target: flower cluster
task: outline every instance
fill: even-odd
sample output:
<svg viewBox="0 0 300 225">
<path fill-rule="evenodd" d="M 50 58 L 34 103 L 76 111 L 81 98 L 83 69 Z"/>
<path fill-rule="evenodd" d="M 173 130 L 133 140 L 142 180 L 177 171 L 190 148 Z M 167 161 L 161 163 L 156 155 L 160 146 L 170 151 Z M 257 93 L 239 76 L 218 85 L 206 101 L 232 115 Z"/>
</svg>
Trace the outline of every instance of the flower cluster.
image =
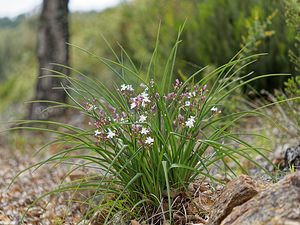
<svg viewBox="0 0 300 225">
<path fill-rule="evenodd" d="M 169 93 L 167 98 L 166 96 L 165 98 L 167 102 L 168 100 L 168 104 L 175 104 L 178 111 L 176 111 L 173 123 L 174 127 L 178 125 L 184 128 L 184 127 L 189 129 L 194 127 L 196 123 L 197 117 L 202 108 L 203 105 L 206 100 L 206 95 L 208 91 L 207 89 L 207 85 L 204 85 L 201 89 L 199 85 L 196 85 L 191 88 L 183 87 L 183 83 L 177 79 L 173 87 L 173 92 Z M 212 113 L 215 114 L 217 113 L 217 109 L 214 105 L 211 109 Z M 183 88 L 183 91 L 178 94 L 178 92 Z"/>
<path fill-rule="evenodd" d="M 176 127 L 177 132 L 184 130 L 191 130 L 197 123 L 197 116 L 201 109 L 206 99 L 207 87 L 206 85 L 200 88 L 198 84 L 190 88 L 183 86 L 184 84 L 177 79 L 172 87 L 172 91 L 167 94 L 161 94 L 157 92 L 158 88 L 154 86 L 154 81 L 152 80 L 147 84 L 141 84 L 138 89 L 142 89 L 141 91 L 136 93 L 132 85 L 121 84 L 121 88 L 116 90 L 124 103 L 118 109 L 110 107 L 112 110 L 104 109 L 96 106 L 97 100 L 89 101 L 88 103 L 84 103 L 84 107 L 87 112 L 94 114 L 95 121 L 90 123 L 90 125 L 95 127 L 94 136 L 97 140 L 97 143 L 105 142 L 119 139 L 134 139 L 139 146 L 148 147 L 152 146 L 155 141 L 155 136 L 153 130 L 156 119 L 154 119 L 157 114 L 159 106 L 163 103 L 169 110 L 169 115 L 173 120 L 173 126 Z M 216 106 L 211 107 L 212 115 L 216 114 L 218 110 Z M 161 124 L 164 124 L 163 118 L 161 122 Z"/>
<path fill-rule="evenodd" d="M 97 109 L 97 106 L 96 105 L 91 103 L 85 102 L 84 101 L 83 105 L 85 109 L 85 110 L 89 112 Z M 94 104 L 96 102 L 96 100 L 94 100 Z"/>
</svg>

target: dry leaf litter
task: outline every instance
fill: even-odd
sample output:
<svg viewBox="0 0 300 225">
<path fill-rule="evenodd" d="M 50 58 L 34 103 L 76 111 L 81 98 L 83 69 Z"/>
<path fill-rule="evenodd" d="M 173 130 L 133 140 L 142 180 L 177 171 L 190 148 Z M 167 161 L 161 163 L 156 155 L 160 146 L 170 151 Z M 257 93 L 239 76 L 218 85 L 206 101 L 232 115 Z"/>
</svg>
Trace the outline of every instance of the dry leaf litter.
<svg viewBox="0 0 300 225">
<path fill-rule="evenodd" d="M 44 194 L 57 188 L 67 171 L 66 169 L 60 166 L 58 167 L 44 166 L 35 171 L 32 169 L 25 172 L 13 182 L 8 190 L 8 186 L 18 172 L 32 165 L 38 161 L 34 161 L 32 157 L 24 155 L 12 155 L 8 149 L 2 148 L 0 150 L 0 225 L 9 224 L 19 224 L 24 213 L 33 202 Z M 72 192 L 64 192 L 55 197 L 54 193 L 36 202 L 28 211 L 24 218 L 23 223 L 26 224 L 41 224 L 45 225 L 50 224 L 76 224 L 83 216 L 85 209 L 84 205 L 80 203 L 76 203 L 72 202 L 68 208 L 69 200 L 72 199 Z M 70 177 L 67 177 L 66 181 L 70 181 Z M 49 200 L 53 198 L 54 199 L 49 203 Z"/>
</svg>

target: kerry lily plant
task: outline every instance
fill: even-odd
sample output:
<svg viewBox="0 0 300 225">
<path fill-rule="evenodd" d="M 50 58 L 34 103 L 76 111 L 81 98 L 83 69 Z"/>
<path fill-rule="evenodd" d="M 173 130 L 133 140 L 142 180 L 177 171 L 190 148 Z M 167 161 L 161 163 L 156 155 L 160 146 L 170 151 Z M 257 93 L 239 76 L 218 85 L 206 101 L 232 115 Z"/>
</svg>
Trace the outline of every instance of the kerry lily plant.
<svg viewBox="0 0 300 225">
<path fill-rule="evenodd" d="M 173 77 L 177 49 L 179 44 L 180 31 L 177 40 L 166 63 L 165 70 L 160 79 L 152 74 L 158 46 L 157 44 L 147 71 L 146 78 L 141 76 L 123 48 L 122 50 L 131 66 L 125 66 L 121 60 L 114 61 L 88 53 L 103 63 L 117 75 L 121 81 L 121 85 L 117 85 L 112 91 L 99 81 L 94 80 L 72 68 L 68 68 L 81 77 L 72 77 L 53 71 L 55 77 L 62 77 L 68 80 L 69 85 L 64 88 L 70 98 L 75 104 L 70 105 L 57 103 L 57 107 L 66 107 L 78 110 L 90 118 L 88 130 L 61 123 L 45 121 L 18 121 L 23 124 L 22 129 L 36 129 L 58 134 L 57 139 L 45 145 L 42 150 L 53 143 L 58 143 L 62 146 L 67 145 L 68 149 L 62 148 L 61 152 L 55 154 L 48 159 L 35 165 L 37 167 L 47 163 L 71 163 L 70 159 L 83 159 L 84 163 L 78 165 L 74 163 L 75 169 L 71 170 L 69 174 L 83 167 L 91 167 L 99 172 L 88 175 L 83 179 L 68 183 L 64 183 L 58 189 L 44 195 L 66 191 L 77 191 L 83 189 L 94 189 L 94 195 L 88 198 L 84 203 L 88 205 L 87 213 L 82 219 L 90 218 L 98 211 L 102 212 L 105 219 L 105 224 L 109 222 L 113 214 L 121 210 L 137 214 L 136 208 L 149 207 L 158 208 L 166 197 L 169 204 L 169 210 L 165 213 L 171 224 L 173 215 L 172 208 L 171 190 L 187 191 L 187 185 L 200 176 L 208 178 L 212 183 L 223 182 L 216 178 L 216 174 L 211 173 L 212 168 L 218 168 L 220 172 L 231 176 L 235 175 L 234 169 L 229 166 L 227 158 L 246 173 L 239 159 L 244 158 L 265 170 L 249 155 L 253 151 L 261 155 L 267 160 L 261 149 L 255 148 L 241 138 L 242 135 L 256 135 L 245 133 L 230 133 L 229 129 L 242 117 L 251 113 L 261 115 L 258 111 L 237 112 L 224 116 L 221 111 L 224 100 L 235 90 L 254 80 L 271 75 L 260 76 L 244 81 L 247 76 L 241 77 L 235 77 L 240 68 L 233 68 L 243 60 L 247 61 L 246 66 L 251 63 L 254 56 L 238 59 L 234 58 L 227 64 L 218 68 L 205 76 L 199 77 L 204 69 L 197 71 L 183 82 Z M 49 124 L 64 128 L 65 131 L 30 127 L 26 128 L 24 124 L 33 122 Z M 138 85 L 135 86 L 127 80 L 125 74 L 138 79 Z M 238 149 L 233 147 L 235 142 L 242 147 Z M 101 196 L 99 200 L 95 203 L 96 196 Z"/>
</svg>

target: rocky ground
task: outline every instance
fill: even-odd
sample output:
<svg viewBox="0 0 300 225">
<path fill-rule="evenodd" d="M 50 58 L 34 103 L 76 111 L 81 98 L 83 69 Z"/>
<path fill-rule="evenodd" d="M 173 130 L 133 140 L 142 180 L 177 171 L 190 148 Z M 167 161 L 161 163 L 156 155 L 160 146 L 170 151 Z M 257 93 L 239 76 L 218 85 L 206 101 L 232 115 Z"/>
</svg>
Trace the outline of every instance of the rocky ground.
<svg viewBox="0 0 300 225">
<path fill-rule="evenodd" d="M 19 224 L 25 211 L 38 197 L 56 188 L 60 183 L 66 172 L 62 167 L 42 167 L 36 171 L 30 170 L 24 173 L 13 182 L 8 190 L 8 186 L 17 173 L 17 172 L 22 170 L 35 163 L 35 161 L 28 155 L 15 155 L 5 148 L 0 148 L 0 155 L 0 223 L 1 225 L 8 224 L 8 225 Z M 52 194 L 33 205 L 24 218 L 24 224 L 61 224 L 60 222 L 64 217 L 66 221 L 62 224 L 76 224 L 82 216 L 84 210 L 84 206 L 78 203 L 72 203 L 68 209 L 69 198 L 70 200 L 73 193 L 63 193 L 58 196 L 48 204 L 49 199 L 55 197 L 54 194 Z"/>
<path fill-rule="evenodd" d="M 258 177 L 242 175 L 230 182 L 223 188 L 219 186 L 220 193 L 216 194 L 213 190 L 209 182 L 201 180 L 193 184 L 189 184 L 189 190 L 192 195 L 194 201 L 203 213 L 199 213 L 195 208 L 191 200 L 187 194 L 174 192 L 173 199 L 174 218 L 178 224 L 211 224 L 215 225 L 220 224 L 268 224 L 272 225 L 279 224 L 293 225 L 300 224 L 300 172 L 289 175 L 287 164 L 293 164 L 296 171 L 300 165 L 300 145 L 289 149 L 277 156 L 271 156 L 273 161 L 281 161 L 282 169 L 286 171 L 281 177 L 280 182 L 274 184 Z M 55 189 L 68 172 L 64 167 L 55 167 L 45 166 L 35 171 L 32 169 L 25 172 L 13 182 L 8 190 L 8 186 L 18 172 L 38 161 L 28 154 L 17 154 L 6 148 L 0 148 L 0 225 L 9 224 L 9 225 L 20 224 L 23 214 L 36 199 L 46 193 Z M 34 204 L 28 211 L 23 220 L 24 224 L 76 224 L 82 217 L 86 209 L 84 205 L 79 203 L 69 203 L 73 193 L 62 193 L 57 196 L 52 194 Z M 75 180 L 77 176 L 81 177 L 80 173 L 67 177 L 66 181 Z M 139 225 L 139 222 L 132 220 L 131 225 Z M 102 224 L 100 221 L 94 220 L 94 224 Z M 124 224 L 119 221 L 111 224 Z M 168 205 L 163 204 L 162 207 L 167 209 Z M 149 219 L 146 224 L 153 224 Z M 88 193 L 83 193 L 83 195 L 88 195 Z M 49 199 L 53 199 L 50 203 Z"/>
</svg>

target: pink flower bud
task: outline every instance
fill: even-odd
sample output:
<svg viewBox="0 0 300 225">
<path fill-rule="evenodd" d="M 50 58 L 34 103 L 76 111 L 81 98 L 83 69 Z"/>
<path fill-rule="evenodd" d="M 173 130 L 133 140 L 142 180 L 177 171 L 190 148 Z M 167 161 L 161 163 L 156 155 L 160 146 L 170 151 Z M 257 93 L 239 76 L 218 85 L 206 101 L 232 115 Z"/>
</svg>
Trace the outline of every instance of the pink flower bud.
<svg viewBox="0 0 300 225">
<path fill-rule="evenodd" d="M 168 94 L 168 98 L 169 100 L 174 98 L 175 96 L 174 92 L 172 92 Z"/>
<path fill-rule="evenodd" d="M 154 110 L 155 106 L 151 107 L 151 112 L 154 113 Z"/>
<path fill-rule="evenodd" d="M 179 121 L 180 120 L 184 120 L 184 118 L 180 113 L 178 116 Z"/>
<path fill-rule="evenodd" d="M 143 145 L 141 144 L 143 143 L 139 140 L 137 141 L 139 146 Z"/>
</svg>

